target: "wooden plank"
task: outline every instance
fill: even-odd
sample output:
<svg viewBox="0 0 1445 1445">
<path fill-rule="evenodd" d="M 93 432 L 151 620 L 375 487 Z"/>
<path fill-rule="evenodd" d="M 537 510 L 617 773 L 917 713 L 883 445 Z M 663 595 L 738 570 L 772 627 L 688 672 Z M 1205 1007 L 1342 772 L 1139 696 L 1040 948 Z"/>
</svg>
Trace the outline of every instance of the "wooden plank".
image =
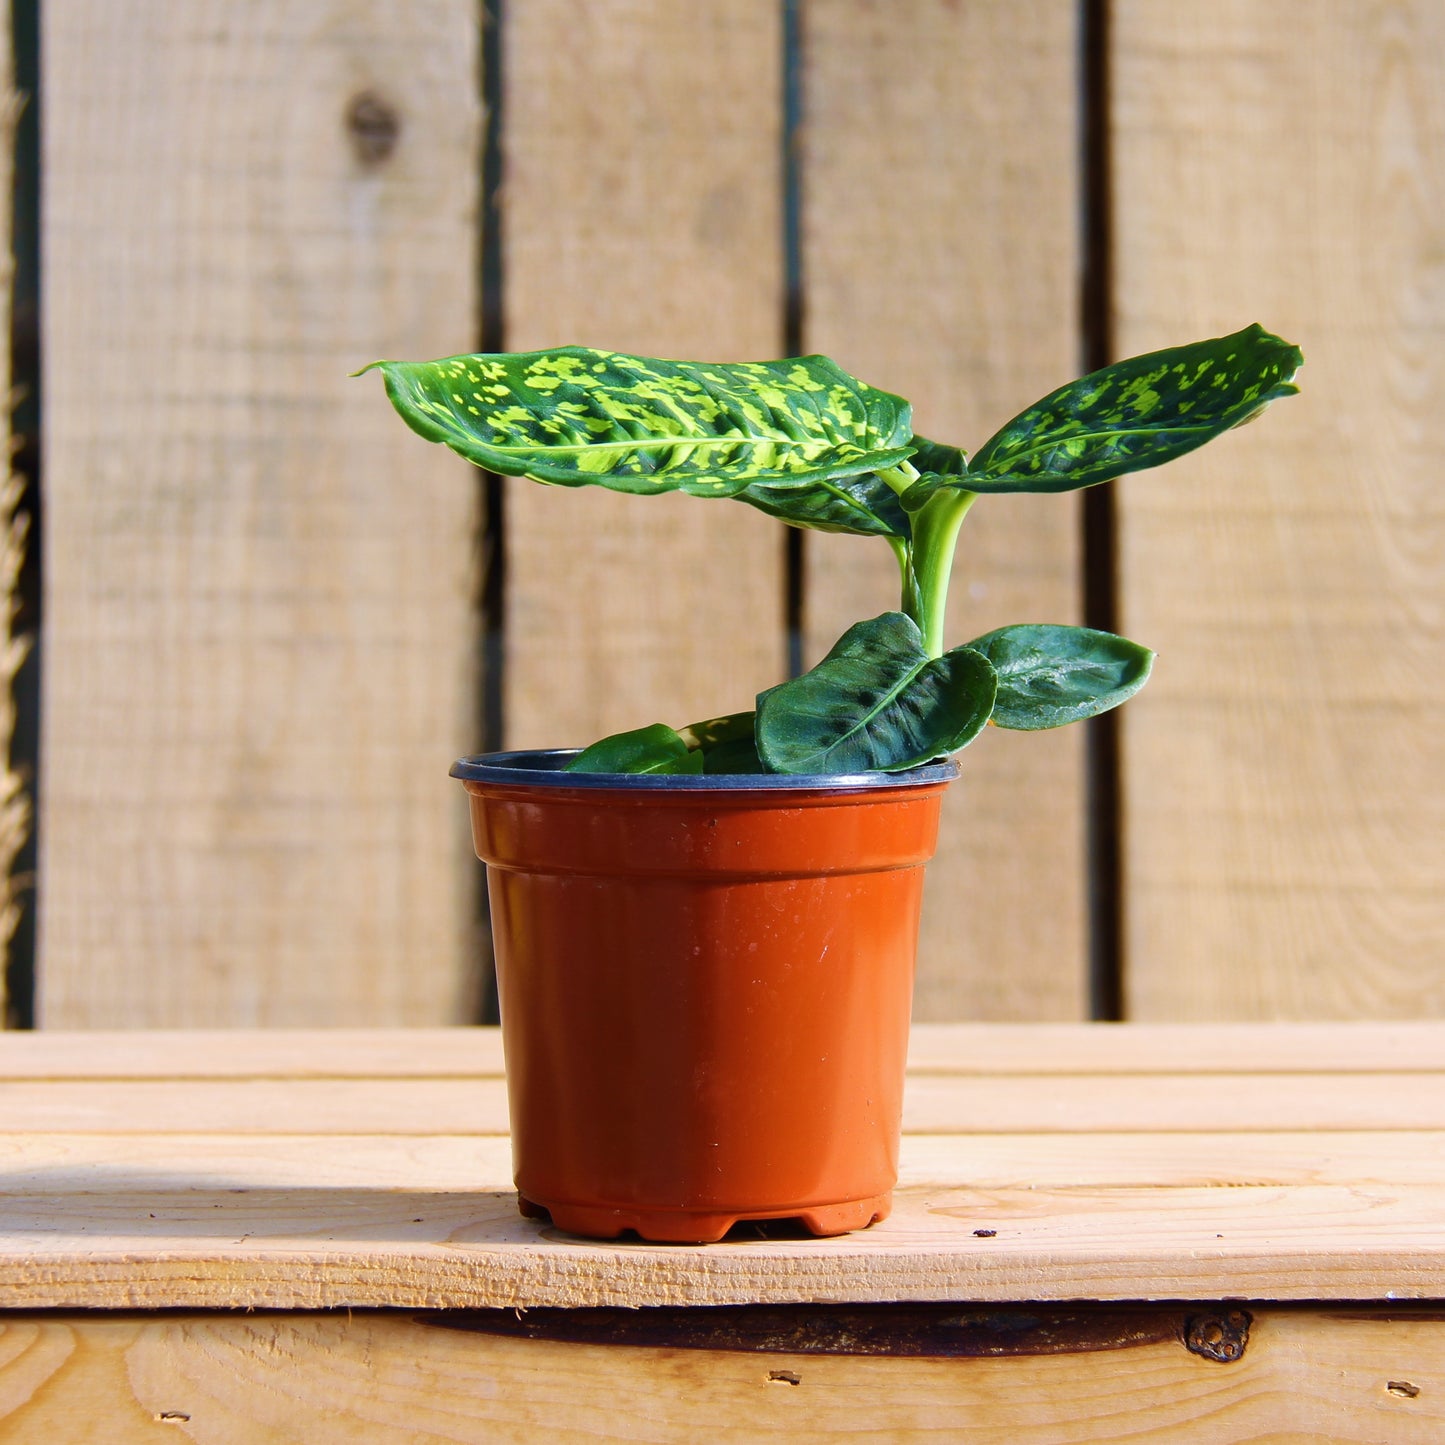
<svg viewBox="0 0 1445 1445">
<path fill-rule="evenodd" d="M 911 1031 L 909 1074 L 981 1075 L 1160 1074 L 1191 1076 L 1242 1073 L 1264 1076 L 1280 1073 L 1439 1073 L 1445 1069 L 1445 1024 L 1423 1022 L 1347 1025 L 1322 1023 L 1163 1024 L 918 1025 Z M 0 1080 L 292 1078 L 353 1078 L 357 1079 L 499 1077 L 503 1068 L 500 1030 L 494 1028 L 283 1030 L 38 1031 L 12 1034 L 0 1042 Z"/>
<path fill-rule="evenodd" d="M 13 1445 L 43 1445 L 75 1437 L 82 1422 L 105 1420 L 107 1445 L 149 1445 L 183 1436 L 200 1441 L 302 1441 L 315 1445 L 520 1441 L 542 1437 L 560 1442 L 617 1441 L 619 1422 L 644 1422 L 648 1441 L 742 1445 L 757 1441 L 1019 1442 L 1023 1445 L 1128 1440 L 1172 1445 L 1212 1445 L 1249 1440 L 1389 1440 L 1394 1445 L 1432 1445 L 1445 1429 L 1445 1321 L 1405 1313 L 1384 1323 L 1323 1310 L 1255 1309 L 1242 1357 L 1222 1366 L 1185 1346 L 1189 1315 L 1178 1309 L 1050 1317 L 1031 1328 L 1003 1315 L 929 1323 L 939 1342 L 934 1358 L 827 1355 L 788 1349 L 669 1348 L 507 1337 L 502 1322 L 478 1317 L 467 1330 L 395 1315 L 256 1317 L 184 1314 L 148 1321 L 58 1316 L 0 1323 L 0 1421 Z M 755 1327 L 746 1319 L 716 1325 L 718 1336 Z"/>
<path fill-rule="evenodd" d="M 920 432 L 973 449 L 1022 407 L 1078 370 L 1077 6 L 1060 0 L 993 6 L 932 0 L 908 6 L 908 21 L 874 0 L 841 0 L 804 8 L 806 347 L 828 353 L 866 380 L 911 398 Z M 1087 1013 L 1082 751 L 1078 730 L 1025 738 L 993 730 L 965 755 L 965 777 L 950 797 L 926 896 L 915 1014 L 920 1019 L 1069 1019 Z M 989 498 L 965 525 L 949 612 L 951 640 L 961 642 L 1007 622 L 1077 620 L 1080 592 L 1076 504 L 1072 498 Z M 897 568 L 883 543 L 810 534 L 807 540 L 807 660 L 816 661 L 851 622 L 898 606 Z"/>
<path fill-rule="evenodd" d="M 435 355 L 472 340 L 479 115 L 475 5 L 461 0 L 241 9 L 217 0 L 168 0 L 141 15 L 94 0 L 79 0 L 44 11 L 46 578 L 39 1012 L 44 1025 L 442 1023 L 465 1017 L 474 873 L 447 764 L 473 740 L 475 480 L 466 465 L 411 436 L 388 411 L 375 378 L 351 382 L 346 373 L 377 355 Z"/>
<path fill-rule="evenodd" d="M 897 1191 L 891 1218 L 863 1233 L 831 1239 L 799 1238 L 784 1226 L 744 1225 L 721 1245 L 690 1248 L 577 1239 L 520 1217 L 511 1188 L 449 1192 L 400 1188 L 166 1188 L 111 1191 L 101 1172 L 92 1193 L 31 1192 L 0 1201 L 0 1308 L 521 1308 L 809 1302 L 1096 1300 L 1211 1298 L 1298 1300 L 1412 1300 L 1445 1298 L 1444 1188 L 1438 1185 L 1138 1186 L 978 1189 L 949 1183 Z"/>
<path fill-rule="evenodd" d="M 1194 1187 L 1317 1185 L 1445 1185 L 1445 1152 L 1439 1130 L 1150 1133 L 908 1134 L 902 1142 L 899 1183 L 906 1189 L 943 1186 L 961 1179 L 976 1190 L 1131 1186 Z M 129 1134 L 119 1148 L 114 1133 L 14 1133 L 0 1137 L 0 1170 L 12 1195 L 42 1190 L 65 1195 L 93 1192 L 102 1179 L 106 1189 L 130 1194 L 165 1192 L 183 1175 L 188 1186 L 211 1191 L 300 1189 L 409 1190 L 418 1193 L 506 1192 L 511 1180 L 510 1142 L 505 1136 L 470 1133 L 462 1135 Z"/>
<path fill-rule="evenodd" d="M 774 0 L 696 6 L 684 0 L 538 0 L 506 9 L 505 344 L 515 351 L 572 343 L 643 354 L 716 360 L 763 359 L 781 352 L 780 29 Z M 744 506 L 679 497 L 642 498 L 507 482 L 506 733 L 509 747 L 578 746 L 608 732 L 664 720 L 676 725 L 750 706 L 755 694 L 784 675 L 781 526 Z"/>
<path fill-rule="evenodd" d="M 298 1029 L 257 1032 L 222 1029 L 119 1031 L 74 1031 L 48 1030 L 13 1034 L 0 1041 L 0 1080 L 82 1079 L 393 1078 L 501 1077 L 503 1070 L 501 1034 L 496 1026 L 399 1029 Z"/>
<path fill-rule="evenodd" d="M 1250 1074 L 1168 1075 L 915 1076 L 905 1092 L 904 1130 L 925 1133 L 1147 1132 L 1210 1131 L 1225 1126 L 1237 1132 L 1307 1129 L 1445 1129 L 1445 1074 L 1379 1073 L 1352 1076 L 1347 1085 L 1328 1074 L 1292 1074 L 1261 1077 Z M 508 1123 L 504 1080 L 495 1077 L 364 1080 L 246 1078 L 228 1081 L 95 1080 L 91 1081 L 0 1082 L 0 1114 L 10 1132 L 309 1134 L 405 1134 L 505 1133 Z"/>
<path fill-rule="evenodd" d="M 1445 227 L 1445 16 L 1439 7 L 1331 3 L 1297 10 L 1231 1 L 1204 8 L 1128 2 L 1114 8 L 1117 336 L 1121 353 L 1234 328 L 1257 318 L 1304 346 L 1303 394 L 1254 427 L 1170 468 L 1169 478 L 1127 483 L 1120 496 L 1122 625 L 1162 654 L 1154 682 L 1124 714 L 1129 1016 L 1143 1018 L 1412 1018 L 1445 1014 L 1445 852 L 1445 739 L 1435 721 L 1444 702 L 1445 513 L 1436 476 L 1445 421 L 1435 399 L 1445 339 L 1445 294 L 1434 280 Z"/>
<path fill-rule="evenodd" d="M 494 1068 L 424 1076 L 393 1050 L 386 1078 L 344 1074 L 345 1059 L 368 1035 L 341 1037 L 324 1073 L 285 1075 L 285 1060 L 259 1039 L 250 1073 L 235 1037 L 217 1050 L 217 1076 L 207 1076 L 193 1035 L 189 1075 L 10 1075 L 0 1087 L 7 1137 L 0 1152 L 0 1307 L 66 1307 L 585 1306 L 891 1299 L 1428 1298 L 1445 1296 L 1445 1068 L 1386 1068 L 1392 1043 L 1441 1033 L 1395 1025 L 1358 1028 L 1240 1026 L 1220 1033 L 1235 1042 L 1211 1057 L 1203 1030 L 1137 1027 L 1098 1030 L 1111 1047 L 1084 1058 L 1084 1031 L 1044 1025 L 997 1030 L 1034 1043 L 1074 1038 L 1075 1072 L 918 1071 L 911 1079 L 896 1213 L 880 1227 L 839 1240 L 801 1240 L 768 1224 L 745 1228 L 723 1246 L 695 1249 L 572 1240 L 515 1214 L 502 1083 Z M 1241 1040 L 1277 1037 L 1295 1042 L 1289 1072 L 1220 1068 Z M 1320 1070 L 1334 1037 L 1338 1053 L 1353 1039 L 1352 1070 Z M 135 1040 L 95 1035 L 95 1054 L 124 1056 Z M 1165 1042 L 1193 1036 L 1176 1072 L 1165 1067 Z M 418 1054 L 431 1053 L 437 1035 L 423 1032 L 410 1042 Z M 979 1035 L 963 1027 L 925 1031 L 933 1037 Z"/>
</svg>

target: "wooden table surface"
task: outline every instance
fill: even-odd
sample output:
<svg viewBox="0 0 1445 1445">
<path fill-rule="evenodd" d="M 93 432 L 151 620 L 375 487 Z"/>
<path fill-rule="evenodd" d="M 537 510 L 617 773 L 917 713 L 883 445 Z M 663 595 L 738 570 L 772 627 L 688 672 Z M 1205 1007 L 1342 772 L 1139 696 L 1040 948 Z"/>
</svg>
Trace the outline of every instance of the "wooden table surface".
<svg viewBox="0 0 1445 1445">
<path fill-rule="evenodd" d="M 526 1438 L 522 1416 L 555 1438 L 686 1439 L 697 1428 L 674 1384 L 642 1384 L 641 1359 L 666 1359 L 710 1399 L 730 1399 L 723 1361 L 739 1361 L 736 1438 L 839 1438 L 861 1427 L 853 1387 L 870 1369 L 956 1368 L 910 1399 L 924 1412 L 907 1429 L 890 1415 L 876 1429 L 905 1440 L 1008 1423 L 1008 1439 L 1117 1439 L 1119 1390 L 1143 1367 L 1203 1383 L 1183 1415 L 1177 1392 L 1134 1405 L 1138 1439 L 1255 1439 L 1265 1402 L 1300 1411 L 1300 1371 L 1323 1370 L 1333 1384 L 1307 1387 L 1321 1433 L 1262 1435 L 1282 1439 L 1445 1440 L 1445 1309 L 1409 1302 L 1445 1301 L 1445 1025 L 933 1026 L 914 1033 L 900 1186 L 891 1219 L 861 1234 L 818 1241 L 779 1225 L 741 1226 L 720 1245 L 685 1246 L 577 1240 L 519 1217 L 512 1194 L 499 1040 L 493 1031 L 6 1034 L 0 1042 L 0 1439 L 56 1427 L 46 1408 L 96 1408 L 120 1389 L 146 1430 L 184 1424 L 195 1439 L 371 1440 L 356 1416 L 333 1436 L 298 1404 L 295 1424 L 259 1426 L 254 1391 L 220 1408 L 221 1387 L 286 1366 L 292 1382 L 324 1377 L 326 1410 L 352 1409 L 338 1362 L 362 1360 L 376 1440 Z M 1053 1417 L 999 1404 L 1020 1358 L 1053 1372 L 1096 1433 L 1028 1434 Z M 637 1435 L 583 1417 L 582 1385 L 560 1385 L 549 1416 L 533 1388 L 542 1358 L 557 1381 L 590 1378 L 593 1407 L 641 1388 L 662 1425 Z M 376 1412 L 427 1373 L 467 1424 L 421 1424 Z M 791 1374 L 822 1381 L 834 1373 L 827 1411 L 803 1418 Z M 163 1408 L 173 1391 L 210 1402 L 205 1410 Z M 616 1314 L 615 1306 L 688 1306 L 689 1310 Z M 292 1312 L 258 1316 L 190 1313 L 236 1309 Z M 342 1306 L 383 1311 L 354 1317 L 319 1312 Z M 527 1408 L 508 1414 L 508 1379 Z M 1256 1435 L 1220 1433 L 1227 1416 Z"/>
</svg>

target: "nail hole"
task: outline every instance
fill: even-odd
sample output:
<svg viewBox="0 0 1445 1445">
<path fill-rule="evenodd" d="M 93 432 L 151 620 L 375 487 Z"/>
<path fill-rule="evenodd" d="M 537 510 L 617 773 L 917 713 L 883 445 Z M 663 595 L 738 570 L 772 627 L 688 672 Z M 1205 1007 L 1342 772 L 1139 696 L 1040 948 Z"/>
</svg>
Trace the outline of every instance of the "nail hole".
<svg viewBox="0 0 1445 1445">
<path fill-rule="evenodd" d="M 354 96 L 347 108 L 345 122 L 355 154 L 364 165 L 376 165 L 386 160 L 395 149 L 401 128 L 399 115 L 392 105 L 373 91 L 366 91 Z"/>
</svg>

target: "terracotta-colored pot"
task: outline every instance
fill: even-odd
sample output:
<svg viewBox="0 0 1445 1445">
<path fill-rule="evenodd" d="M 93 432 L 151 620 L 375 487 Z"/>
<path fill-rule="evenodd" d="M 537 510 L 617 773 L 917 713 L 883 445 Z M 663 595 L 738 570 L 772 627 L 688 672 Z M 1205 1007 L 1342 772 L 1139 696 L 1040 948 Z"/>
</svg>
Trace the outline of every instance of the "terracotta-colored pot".
<svg viewBox="0 0 1445 1445">
<path fill-rule="evenodd" d="M 853 777 L 601 777 L 562 773 L 568 753 L 512 753 L 462 760 L 452 770 L 468 787 L 476 852 L 487 863 L 517 1184 L 523 1214 L 548 1212 L 560 1230 L 607 1239 L 629 1229 L 657 1241 L 716 1241 L 738 1220 L 795 1217 L 816 1234 L 838 1234 L 886 1217 L 895 1180 L 923 867 L 935 849 L 941 798 L 957 764 Z"/>
</svg>

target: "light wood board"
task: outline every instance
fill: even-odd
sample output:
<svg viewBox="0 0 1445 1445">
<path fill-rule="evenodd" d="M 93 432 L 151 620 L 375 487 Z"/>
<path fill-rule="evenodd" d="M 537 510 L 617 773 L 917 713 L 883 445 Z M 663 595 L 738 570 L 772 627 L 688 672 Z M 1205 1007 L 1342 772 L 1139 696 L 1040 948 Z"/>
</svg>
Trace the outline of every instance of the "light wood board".
<svg viewBox="0 0 1445 1445">
<path fill-rule="evenodd" d="M 1261 322 L 1304 347 L 1303 395 L 1158 475 L 1126 479 L 1119 495 L 1122 628 L 1161 653 L 1150 688 L 1124 710 L 1127 1014 L 1139 1018 L 1417 1018 L 1445 1013 L 1445 736 L 1437 723 L 1445 697 L 1445 508 L 1439 483 L 1445 314 L 1438 259 L 1445 241 L 1445 10 L 1378 3 L 1268 7 L 1235 1 L 1199 7 L 1122 3 L 1112 17 L 1118 343 L 1123 355 Z"/>
<path fill-rule="evenodd" d="M 1445 1064 L 1445 1043 L 1435 1022 L 1373 1024 L 1345 1030 L 1334 1024 L 1172 1024 L 1139 1028 L 1118 1024 L 923 1025 L 912 1030 L 909 1048 L 909 1075 L 943 1074 L 961 1076 L 1169 1074 L 1207 1079 L 1217 1075 L 1438 1073 Z M 11 1034 L 0 1049 L 0 1080 L 287 1078 L 386 1078 L 501 1077 L 503 1066 L 501 1034 L 497 1028 L 416 1029 L 56 1031 Z"/>
<path fill-rule="evenodd" d="M 390 411 L 377 379 L 346 375 L 376 356 L 424 357 L 465 349 L 476 331 L 475 239 L 479 145 L 476 6 L 459 0 L 236 7 L 217 0 L 168 0 L 143 10 L 82 0 L 44 10 L 45 605 L 39 1010 L 44 1025 L 446 1023 L 466 1017 L 475 874 L 449 763 L 475 741 L 474 473 L 457 459 L 413 436 Z"/>
<path fill-rule="evenodd" d="M 495 1040 L 468 1030 L 449 1059 L 435 1031 L 396 1035 L 376 1077 L 355 1068 L 368 1035 L 345 1036 L 286 1074 L 308 1036 L 258 1036 L 248 1068 L 245 1034 L 213 1052 L 182 1034 L 149 1075 L 138 1070 L 133 1038 L 101 1035 L 0 1040 L 7 1139 L 0 1148 L 0 1307 L 515 1307 L 895 1300 L 1015 1301 L 1201 1298 L 1386 1300 L 1445 1299 L 1445 1026 L 1225 1028 L 1214 1050 L 1208 1030 L 1127 1026 L 1101 1030 L 1098 1049 L 1083 1028 L 918 1028 L 907 1099 L 901 1179 L 892 1218 L 868 1231 L 833 1240 L 800 1239 L 778 1225 L 747 1226 L 721 1245 L 694 1248 L 576 1240 L 516 1215 Z M 948 1068 L 948 1045 L 972 1037 L 977 1045 L 961 1068 Z M 1254 1073 L 1241 1063 L 1242 1040 L 1274 1063 Z M 89 1042 L 87 1066 L 68 1078 L 62 1061 Z M 1051 1045 L 1073 1070 L 1048 1067 Z"/>
<path fill-rule="evenodd" d="M 814 1354 L 784 1347 L 753 1350 L 570 1342 L 507 1337 L 500 1322 L 474 1320 L 470 1329 L 385 1314 L 321 1317 L 178 1315 L 150 1321 L 62 1316 L 0 1321 L 0 1424 L 12 1445 L 96 1438 L 85 1432 L 103 1419 L 106 1445 L 167 1445 L 178 1438 L 218 1445 L 439 1445 L 443 1442 L 645 1441 L 749 1445 L 754 1441 L 1024 1442 L 1157 1442 L 1161 1445 L 1217 1445 L 1262 1440 L 1433 1445 L 1445 1429 L 1445 1320 L 1405 1313 L 1386 1322 L 1325 1310 L 1255 1310 L 1242 1357 L 1225 1365 L 1190 1352 L 1184 1342 L 1194 1315 L 1177 1310 L 1119 1316 L 1065 1315 L 1021 1324 L 1017 1313 L 939 1320 L 934 1335 L 970 1337 L 979 1353 L 920 1358 Z"/>
<path fill-rule="evenodd" d="M 973 450 L 1021 408 L 1078 373 L 1080 353 L 1077 7 L 1062 0 L 966 6 L 935 0 L 909 6 L 905 24 L 893 8 L 863 0 L 804 6 L 803 249 L 806 349 L 826 352 L 865 380 L 911 399 L 920 433 Z M 939 851 L 927 884 L 915 1016 L 927 1020 L 1079 1019 L 1088 1012 L 1082 749 L 1079 729 L 1027 736 L 990 729 L 963 757 L 964 775 L 947 800 Z M 963 526 L 949 607 L 949 642 L 959 644 L 1007 622 L 1077 622 L 1081 595 L 1075 498 L 985 498 Z M 815 662 L 853 621 L 899 607 L 898 568 L 882 540 L 809 534 L 806 540 L 807 662 Z"/>
<path fill-rule="evenodd" d="M 771 358 L 782 350 L 781 29 L 774 0 L 732 0 L 728 5 L 693 5 L 684 0 L 536 0 L 505 8 L 505 346 L 512 351 L 571 344 L 671 358 L 742 360 Z M 607 733 L 664 721 L 674 726 L 751 707 L 757 692 L 783 679 L 784 656 L 783 528 L 744 505 L 676 496 L 645 498 L 508 481 L 505 712 L 508 747 L 580 747 Z"/>
</svg>

